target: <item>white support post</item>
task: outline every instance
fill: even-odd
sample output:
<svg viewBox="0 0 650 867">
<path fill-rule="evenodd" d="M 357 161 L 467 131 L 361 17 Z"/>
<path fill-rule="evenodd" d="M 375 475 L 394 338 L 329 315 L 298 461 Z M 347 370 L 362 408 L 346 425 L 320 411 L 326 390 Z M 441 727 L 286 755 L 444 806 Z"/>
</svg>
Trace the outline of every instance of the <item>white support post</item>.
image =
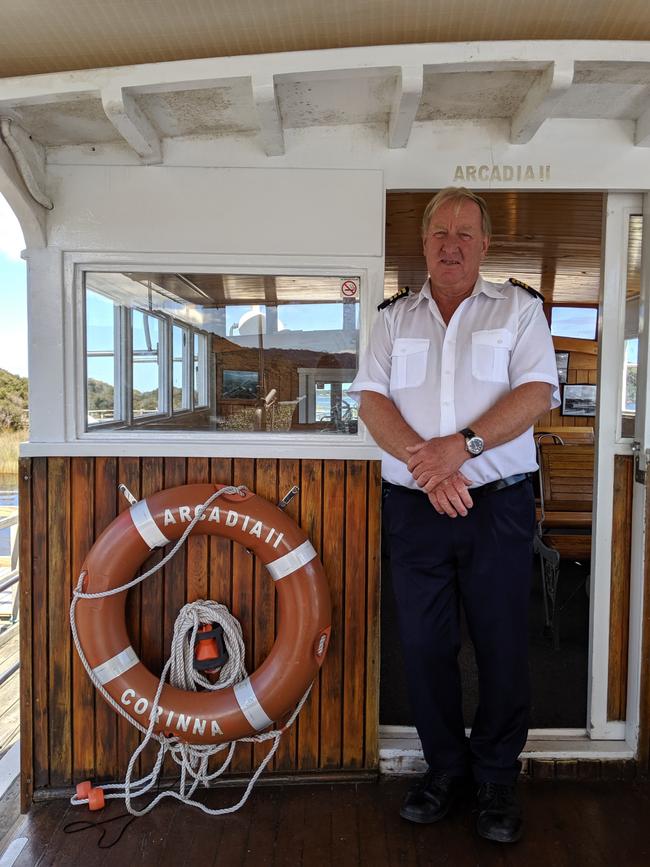
<svg viewBox="0 0 650 867">
<path fill-rule="evenodd" d="M 66 427 L 65 420 L 66 404 L 64 354 L 64 306 L 62 253 L 59 249 L 50 247 L 42 250 L 27 249 L 27 300 L 29 335 L 28 358 L 30 380 L 29 397 L 30 425 L 30 442 L 61 442 L 66 440 Z"/>
<path fill-rule="evenodd" d="M 252 82 L 253 96 L 258 116 L 260 127 L 260 137 L 263 148 L 267 156 L 279 156 L 284 155 L 285 149 L 283 125 L 276 91 L 273 76 L 266 78 L 253 77 Z"/>
<path fill-rule="evenodd" d="M 158 134 L 147 117 L 137 104 L 133 96 L 127 92 L 120 84 L 112 84 L 102 90 L 101 97 L 105 114 L 120 135 L 142 159 L 146 164 L 160 164 L 162 160 L 162 148 Z"/>
<path fill-rule="evenodd" d="M 636 121 L 634 141 L 636 146 L 645 147 L 650 147 L 650 106 L 643 112 Z"/>
<path fill-rule="evenodd" d="M 607 720 L 608 687 L 614 475 L 615 455 L 627 451 L 616 442 L 621 411 L 622 349 L 626 291 L 628 234 L 629 216 L 641 210 L 641 197 L 634 194 L 608 194 L 604 210 L 604 234 L 602 251 L 597 413 L 596 427 L 598 434 L 595 451 L 595 469 L 592 538 L 590 600 L 589 668 L 588 677 L 588 731 L 591 739 L 612 739 L 620 736 L 620 722 Z"/>
<path fill-rule="evenodd" d="M 418 67 L 402 67 L 391 110 L 388 128 L 388 148 L 406 148 L 422 96 L 423 86 L 423 66 Z"/>
<path fill-rule="evenodd" d="M 554 108 L 573 82 L 574 74 L 574 61 L 556 61 L 547 67 L 540 78 L 533 84 L 516 113 L 512 116 L 510 141 L 514 144 L 527 144 L 538 131 L 544 121 L 551 115 Z"/>
</svg>

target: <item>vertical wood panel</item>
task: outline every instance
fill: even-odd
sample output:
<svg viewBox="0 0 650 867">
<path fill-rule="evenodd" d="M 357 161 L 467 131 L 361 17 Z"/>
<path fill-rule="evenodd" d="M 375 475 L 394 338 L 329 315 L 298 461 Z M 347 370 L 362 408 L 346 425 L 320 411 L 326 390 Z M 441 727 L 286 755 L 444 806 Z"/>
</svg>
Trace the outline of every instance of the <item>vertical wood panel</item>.
<svg viewBox="0 0 650 867">
<path fill-rule="evenodd" d="M 32 461 L 24 458 L 19 460 L 19 559 L 21 578 L 19 586 L 20 662 L 20 705 L 21 727 L 20 754 L 21 776 L 20 807 L 21 812 L 26 812 L 32 799 L 34 784 L 33 725 L 34 713 L 33 701 L 32 669 L 33 651 L 32 639 L 33 633 L 32 606 L 33 592 L 32 571 Z"/>
<path fill-rule="evenodd" d="M 245 658 L 248 662 L 253 659 L 254 590 L 254 558 L 240 544 L 234 543 L 232 553 L 232 612 L 241 624 L 245 648 Z M 233 463 L 233 479 L 235 485 L 244 485 L 255 491 L 255 462 L 251 459 L 235 459 Z M 247 772 L 252 766 L 252 747 L 248 744 L 239 744 L 235 752 L 232 765 L 232 771 Z"/>
<path fill-rule="evenodd" d="M 73 642 L 72 647 L 72 669 L 73 725 L 73 754 L 74 782 L 87 779 L 92 776 L 95 766 L 94 744 L 95 716 L 95 690 L 82 664 Z M 78 458 L 73 461 L 71 467 L 72 549 L 71 594 L 76 587 L 83 562 L 93 543 L 94 528 L 93 465 L 93 458 Z"/>
<path fill-rule="evenodd" d="M 274 583 L 266 568 L 262 566 L 261 561 L 256 558 L 255 563 L 254 588 L 255 609 L 254 656 L 249 671 L 257 670 L 271 650 L 275 637 L 275 592 Z M 273 459 L 257 459 L 256 464 L 255 493 L 273 503 L 278 501 L 277 478 L 277 461 Z M 267 742 L 253 746 L 254 763 L 256 767 L 268 752 L 271 744 Z"/>
<path fill-rule="evenodd" d="M 300 526 L 307 535 L 320 557 L 322 553 L 322 492 L 323 479 L 322 462 L 318 460 L 303 460 L 301 467 L 301 481 Z M 316 769 L 319 764 L 320 714 L 320 672 L 314 682 L 309 696 L 301 712 L 298 722 L 298 767 L 302 770 Z"/>
<path fill-rule="evenodd" d="M 210 538 L 209 549 L 210 558 L 209 571 L 209 598 L 226 605 L 232 611 L 232 589 L 231 582 L 232 558 L 232 543 L 227 539 L 215 536 Z M 211 483 L 216 484 L 232 485 L 232 460 L 223 458 L 213 458 L 210 463 Z"/>
<path fill-rule="evenodd" d="M 191 536 L 187 541 L 187 594 L 186 601 L 193 602 L 199 599 L 208 599 L 208 537 L 203 535 L 195 537 Z M 204 484 L 209 482 L 209 459 L 197 458 L 188 458 L 187 465 L 187 484 Z"/>
<path fill-rule="evenodd" d="M 640 702 L 638 760 L 641 770 L 646 773 L 650 772 L 650 473 L 646 473 L 645 507 L 644 584 L 643 596 L 642 631 Z"/>
<path fill-rule="evenodd" d="M 298 719 L 291 728 L 283 735 L 274 759 L 274 768 L 279 771 L 288 771 L 294 769 L 297 764 L 297 725 Z M 278 492 L 279 498 L 284 497 L 291 488 L 300 483 L 300 462 L 296 460 L 282 460 L 279 465 L 278 476 Z M 299 493 L 286 507 L 285 512 L 292 520 L 299 522 L 300 501 L 303 493 Z M 276 623 L 277 621 L 277 600 L 276 602 Z"/>
<path fill-rule="evenodd" d="M 164 576 L 162 569 L 147 579 L 141 586 L 140 647 L 140 659 L 156 676 L 160 675 L 164 664 L 163 643 L 164 601 Z M 163 488 L 163 458 L 146 457 L 142 459 L 141 476 L 141 496 L 145 499 Z M 158 750 L 156 742 L 148 744 L 141 756 L 140 769 L 141 774 L 149 773 L 153 767 Z M 163 552 L 158 548 L 148 559 L 143 568 L 144 572 L 162 560 Z"/>
<path fill-rule="evenodd" d="M 332 606 L 331 636 L 327 655 L 322 667 L 321 686 L 321 760 L 323 768 L 335 768 L 341 766 L 342 756 L 342 695 L 341 686 L 343 679 L 343 636 L 344 624 L 342 600 L 343 594 L 345 498 L 345 461 L 326 461 L 324 469 L 324 486 L 323 543 L 322 561 L 329 583 Z"/>
<path fill-rule="evenodd" d="M 33 685 L 34 716 L 33 721 L 34 755 L 34 788 L 39 789 L 49 785 L 49 714 L 48 693 L 49 671 L 48 616 L 48 592 L 47 579 L 48 575 L 47 478 L 47 458 L 34 458 L 32 464 L 32 576 L 33 658 L 32 662 L 34 674 Z"/>
<path fill-rule="evenodd" d="M 114 779 L 118 772 L 117 741 L 117 718 L 114 710 L 98 694 L 95 699 L 95 733 L 96 779 L 101 781 Z M 98 457 L 95 461 L 95 474 L 94 478 L 95 490 L 95 540 L 114 519 L 117 512 L 116 487 L 117 483 L 117 459 Z"/>
<path fill-rule="evenodd" d="M 168 658 L 171 647 L 174 623 L 178 612 L 185 603 L 186 593 L 185 579 L 186 567 L 186 551 L 184 545 L 174 557 L 164 568 L 164 628 L 163 647 L 164 659 Z M 186 484 L 186 463 L 184 458 L 164 458 L 164 488 L 170 488 Z"/>
<path fill-rule="evenodd" d="M 345 614 L 344 637 L 343 724 L 343 763 L 348 767 L 360 767 L 363 762 L 364 736 L 364 709 L 363 705 L 365 693 L 364 674 L 365 664 L 365 589 L 363 577 L 366 571 L 366 556 L 365 545 L 359 538 L 360 528 L 365 527 L 366 503 L 367 464 L 360 461 L 349 461 L 347 465 L 346 482 L 345 572 L 344 607 Z"/>
<path fill-rule="evenodd" d="M 48 462 L 48 573 L 49 659 L 49 711 L 50 783 L 54 786 L 68 785 L 72 782 L 71 714 L 71 643 L 68 614 L 69 604 L 71 518 L 70 513 L 70 458 L 50 458 Z"/>
<path fill-rule="evenodd" d="M 140 735 L 137 729 L 126 719 L 119 714 L 117 725 L 118 764 L 120 768 L 125 768 L 128 764 L 132 754 L 139 744 Z M 126 604 L 126 621 L 128 633 L 132 646 L 139 656 L 141 651 L 140 640 L 141 585 L 128 592 Z M 125 484 L 136 499 L 141 499 L 140 459 L 133 457 L 119 459 L 117 485 Z M 130 509 L 130 504 L 121 493 L 117 493 L 118 503 L 118 514 Z"/>
<path fill-rule="evenodd" d="M 366 767 L 376 767 L 379 762 L 379 688 L 380 662 L 380 575 L 381 553 L 381 468 L 378 461 L 368 465 L 367 518 L 366 522 L 367 532 L 366 548 L 367 554 L 366 600 L 366 626 L 367 634 L 365 672 L 365 744 L 364 757 Z"/>
<path fill-rule="evenodd" d="M 617 455 L 615 459 L 613 502 L 613 525 L 611 571 L 610 620 L 609 664 L 608 675 L 608 720 L 625 720 L 626 714 L 628 660 L 630 571 L 631 549 L 631 522 L 633 487 L 633 457 Z"/>
</svg>

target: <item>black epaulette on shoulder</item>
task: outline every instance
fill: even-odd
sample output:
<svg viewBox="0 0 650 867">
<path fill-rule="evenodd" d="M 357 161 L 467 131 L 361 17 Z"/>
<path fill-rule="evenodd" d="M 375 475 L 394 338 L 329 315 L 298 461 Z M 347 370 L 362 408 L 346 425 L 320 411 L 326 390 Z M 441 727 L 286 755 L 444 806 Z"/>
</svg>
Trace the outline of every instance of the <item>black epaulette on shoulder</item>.
<svg viewBox="0 0 650 867">
<path fill-rule="evenodd" d="M 409 296 L 410 291 L 409 287 L 405 287 L 401 289 L 396 293 L 378 305 L 378 311 L 386 308 L 402 298 Z"/>
<path fill-rule="evenodd" d="M 514 285 L 523 289 L 533 296 L 539 298 L 543 301 L 545 300 L 543 294 L 538 291 L 524 282 L 512 277 L 509 278 L 509 282 Z"/>
</svg>

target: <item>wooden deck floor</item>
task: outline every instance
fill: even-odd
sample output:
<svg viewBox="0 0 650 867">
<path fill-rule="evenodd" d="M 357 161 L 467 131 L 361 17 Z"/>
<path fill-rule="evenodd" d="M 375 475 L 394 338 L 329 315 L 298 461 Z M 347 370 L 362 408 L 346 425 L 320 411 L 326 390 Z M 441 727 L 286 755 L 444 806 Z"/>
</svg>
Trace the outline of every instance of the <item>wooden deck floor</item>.
<svg viewBox="0 0 650 867">
<path fill-rule="evenodd" d="M 5 683 L 0 686 L 0 760 L 19 737 L 19 674 L 17 670 Z M 0 672 L 10 668 L 19 659 L 19 639 L 18 624 L 9 628 L 0 635 Z"/>
<path fill-rule="evenodd" d="M 359 865 L 378 867 L 385 865 L 448 865 L 454 867 L 490 867 L 494 865 L 525 865 L 531 867 L 646 867 L 650 862 L 650 782 L 574 782 L 524 781 L 520 788 L 526 815 L 527 836 L 519 843 L 508 847 L 490 843 L 475 836 L 471 797 L 446 820 L 435 826 L 416 826 L 399 819 L 398 806 L 409 783 L 405 778 L 377 783 L 260 787 L 253 794 L 248 804 L 236 815 L 214 818 L 175 803 L 165 802 L 148 816 L 134 821 L 114 848 L 98 849 L 99 828 L 72 834 L 63 833 L 66 824 L 85 818 L 93 822 L 121 814 L 121 806 L 113 802 L 102 814 L 90 814 L 83 808 L 71 808 L 64 800 L 37 804 L 27 817 L 22 817 L 0 847 L 5 853 L 12 840 L 16 850 L 25 841 L 17 860 L 1 861 L 20 867 L 82 864 L 86 867 L 148 865 L 158 867 L 254 865 L 258 867 L 309 867 Z M 234 801 L 236 789 L 206 793 L 206 803 L 220 807 Z M 116 837 L 124 819 L 108 824 L 105 845 Z"/>
</svg>

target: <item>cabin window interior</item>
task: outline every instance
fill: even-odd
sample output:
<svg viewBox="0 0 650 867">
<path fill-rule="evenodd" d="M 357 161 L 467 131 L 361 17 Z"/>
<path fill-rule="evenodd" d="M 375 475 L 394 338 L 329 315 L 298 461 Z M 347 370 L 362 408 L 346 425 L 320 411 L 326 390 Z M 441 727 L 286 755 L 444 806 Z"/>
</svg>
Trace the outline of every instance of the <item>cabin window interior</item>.
<svg viewBox="0 0 650 867">
<path fill-rule="evenodd" d="M 564 306 L 553 306 L 551 310 L 551 332 L 552 336 L 591 340 L 596 340 L 597 319 L 598 311 L 596 307 L 575 307 L 563 305 Z"/>
<path fill-rule="evenodd" d="M 640 305 L 640 278 L 643 219 L 641 215 L 630 215 L 628 225 L 628 244 L 624 330 L 624 350 L 622 368 L 621 395 L 621 436 L 633 438 L 636 408 Z"/>
<path fill-rule="evenodd" d="M 290 431 L 341 434 L 356 434 L 358 422 L 357 404 L 347 394 L 358 367 L 359 309 L 357 290 L 350 298 L 350 286 L 359 288 L 359 277 L 86 272 L 84 278 L 86 411 L 87 431 L 173 429 L 276 433 Z"/>
</svg>

